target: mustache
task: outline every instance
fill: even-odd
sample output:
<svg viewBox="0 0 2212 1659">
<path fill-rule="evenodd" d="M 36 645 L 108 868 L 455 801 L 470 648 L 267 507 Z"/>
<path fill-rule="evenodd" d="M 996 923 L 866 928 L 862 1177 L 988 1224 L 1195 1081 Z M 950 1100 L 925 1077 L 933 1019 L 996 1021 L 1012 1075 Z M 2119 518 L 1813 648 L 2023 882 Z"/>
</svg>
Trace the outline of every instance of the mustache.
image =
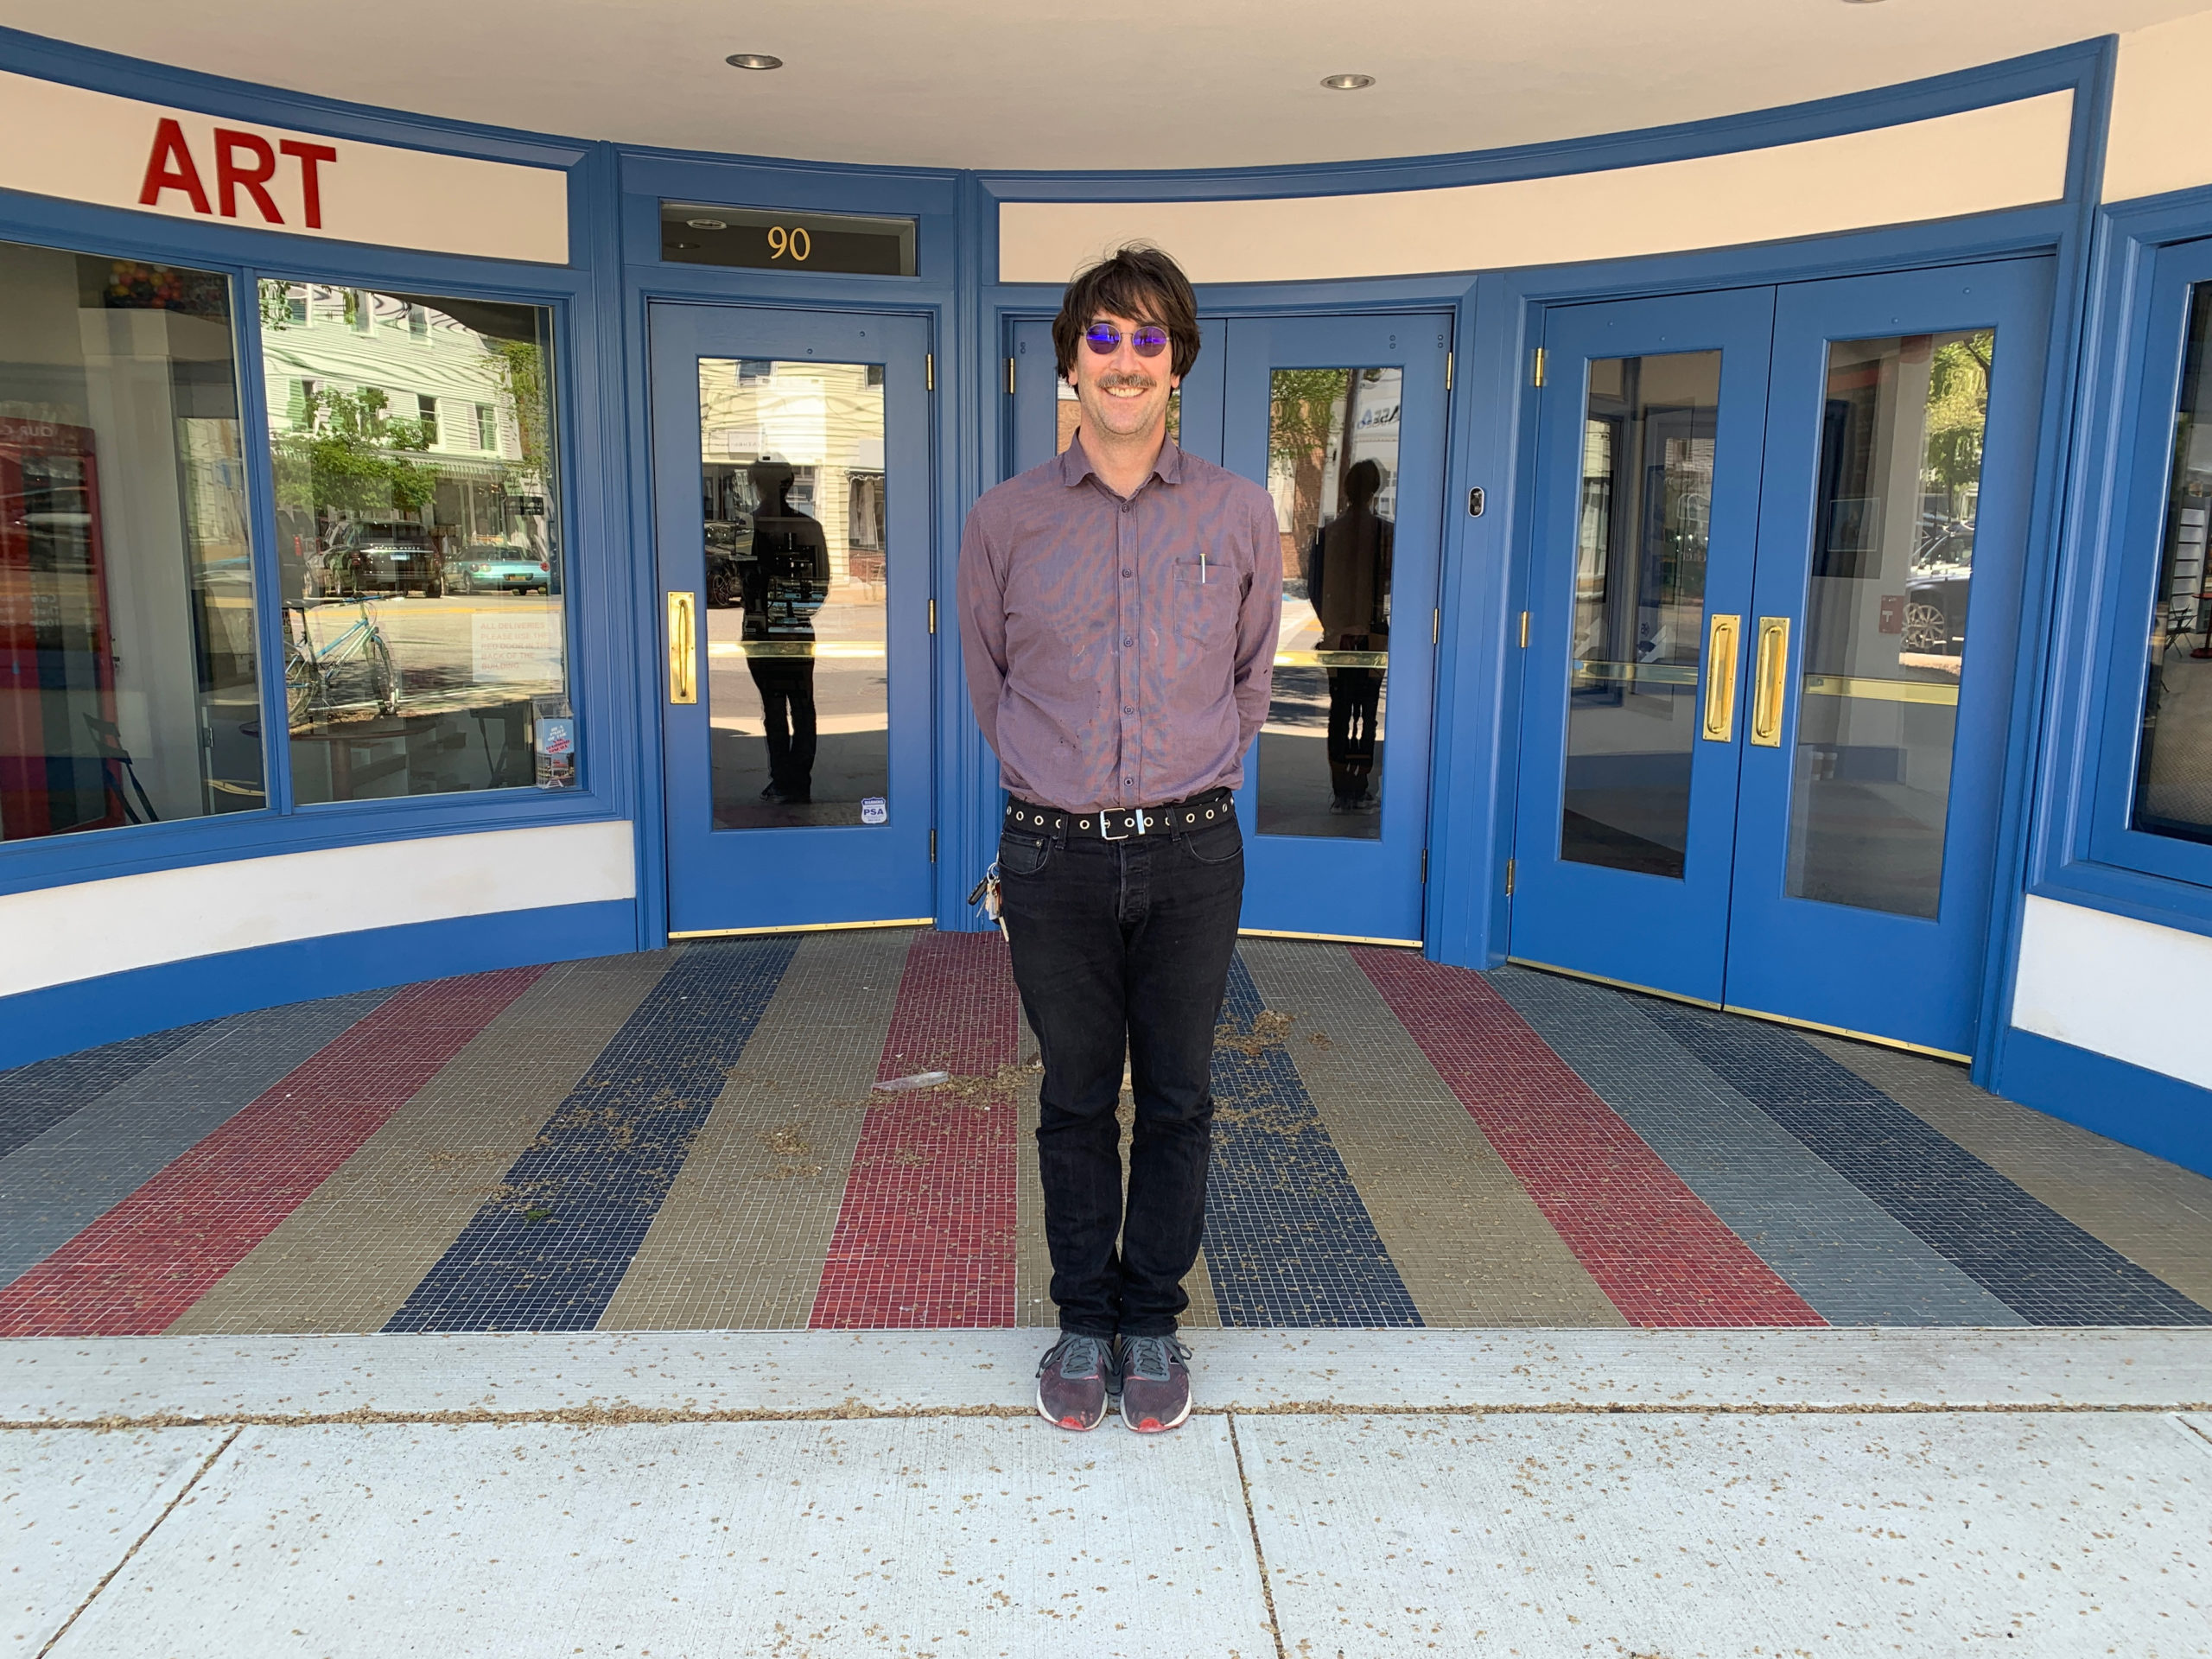
<svg viewBox="0 0 2212 1659">
<path fill-rule="evenodd" d="M 1141 372 L 1109 372 L 1100 377 L 1096 384 L 1103 390 L 1127 388 L 1147 390 L 1158 384 L 1154 377 Z"/>
</svg>

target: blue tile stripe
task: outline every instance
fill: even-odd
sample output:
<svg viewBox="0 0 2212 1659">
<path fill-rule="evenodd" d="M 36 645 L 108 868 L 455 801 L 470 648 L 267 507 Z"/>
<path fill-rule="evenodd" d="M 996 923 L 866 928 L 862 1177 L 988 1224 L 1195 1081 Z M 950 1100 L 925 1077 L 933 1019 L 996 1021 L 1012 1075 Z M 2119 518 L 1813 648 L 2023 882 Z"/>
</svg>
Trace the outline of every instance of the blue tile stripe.
<svg viewBox="0 0 2212 1659">
<path fill-rule="evenodd" d="M 390 1332 L 593 1329 L 610 1301 L 797 950 L 795 936 L 690 944 L 615 1035 L 545 1123 L 536 1142 L 510 1168 L 499 1194 L 484 1205 L 384 1328 Z"/>
<path fill-rule="evenodd" d="M 1638 999 L 1589 982 L 1510 967 L 1491 972 L 1491 982 L 1546 1043 L 1643 1140 L 1713 1212 L 1830 1324 L 1892 1326 L 2023 1325 L 2024 1319 L 1925 1242 L 1679 1043 L 1660 1038 L 1630 1010 Z"/>
<path fill-rule="evenodd" d="M 1222 1322 L 1229 1326 L 1416 1327 L 1423 1323 L 1287 1052 L 1271 1043 L 1252 1056 L 1236 1047 L 1216 1046 L 1211 1070 L 1216 1109 L 1206 1205 L 1205 1256 Z M 1263 1004 L 1241 955 L 1231 961 L 1223 1017 L 1239 1035 L 1254 1033 Z"/>
<path fill-rule="evenodd" d="M 0 1158 L 16 1151 L 85 1106 L 168 1056 L 218 1022 L 210 1021 L 171 1028 L 0 1071 Z"/>
<path fill-rule="evenodd" d="M 2212 1325 L 2212 1313 L 2111 1249 L 1941 1134 L 1870 1083 L 1781 1027 L 1639 997 L 1624 1000 L 1759 1107 L 1898 1221 L 2031 1324 L 2054 1325 Z"/>
<path fill-rule="evenodd" d="M 194 1036 L 0 1160 L 0 1285 L 12 1282 L 378 1006 L 393 993 L 378 989 L 232 1016 L 194 1029 Z"/>
</svg>

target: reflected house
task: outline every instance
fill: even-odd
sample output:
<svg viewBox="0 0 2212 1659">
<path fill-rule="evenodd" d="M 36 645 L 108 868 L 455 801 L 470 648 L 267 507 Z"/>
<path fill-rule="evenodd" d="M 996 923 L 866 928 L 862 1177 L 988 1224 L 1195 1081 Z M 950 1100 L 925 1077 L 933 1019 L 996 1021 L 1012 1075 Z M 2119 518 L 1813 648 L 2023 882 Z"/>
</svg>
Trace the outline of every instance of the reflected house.
<svg viewBox="0 0 2212 1659">
<path fill-rule="evenodd" d="M 518 359 L 493 330 L 506 333 L 517 307 L 473 307 L 468 317 L 408 296 L 326 285 L 267 283 L 263 296 L 264 346 L 272 440 L 282 456 L 287 440 L 371 410 L 385 442 L 370 444 L 385 460 L 428 474 L 430 487 L 419 503 L 391 495 L 343 504 L 315 498 L 304 478 L 279 479 L 279 531 L 283 550 L 306 567 L 310 590 L 324 585 L 327 556 L 378 529 L 401 537 L 417 525 L 445 586 L 471 558 L 548 560 L 546 432 L 536 430 L 518 398 Z"/>
<path fill-rule="evenodd" d="M 885 575 L 884 397 L 881 371 L 877 365 L 739 359 L 734 371 L 703 364 L 701 383 L 702 467 L 707 522 L 726 523 L 759 509 L 745 474 L 752 462 L 770 455 L 794 468 L 791 504 L 822 525 L 828 546 L 830 582 L 881 582 Z"/>
<path fill-rule="evenodd" d="M 554 464 L 549 315 L 540 308 L 319 284 L 264 282 L 258 299 L 275 486 L 294 773 L 302 799 L 337 800 L 518 786 L 532 782 L 535 721 L 566 709 L 567 671 L 558 482 Z"/>
</svg>

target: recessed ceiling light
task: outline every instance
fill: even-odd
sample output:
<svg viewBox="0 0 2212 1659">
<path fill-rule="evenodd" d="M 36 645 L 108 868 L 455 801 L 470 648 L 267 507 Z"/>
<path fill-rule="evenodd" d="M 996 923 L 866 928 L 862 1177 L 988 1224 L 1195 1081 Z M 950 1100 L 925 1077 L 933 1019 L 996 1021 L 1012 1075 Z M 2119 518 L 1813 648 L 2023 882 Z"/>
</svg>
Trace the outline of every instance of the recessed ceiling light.
<svg viewBox="0 0 2212 1659">
<path fill-rule="evenodd" d="M 1375 84 L 1375 76 L 1359 73 L 1338 73 L 1324 77 L 1320 83 L 1325 88 L 1341 91 L 1352 91 L 1363 89 Z"/>
<path fill-rule="evenodd" d="M 743 69 L 757 71 L 769 71 L 783 67 L 784 60 L 779 57 L 766 54 L 741 53 L 730 54 L 725 60 L 730 65 Z"/>
<path fill-rule="evenodd" d="M 684 221 L 689 228 L 703 231 L 721 231 L 728 228 L 726 221 L 712 218 L 694 218 Z"/>
</svg>

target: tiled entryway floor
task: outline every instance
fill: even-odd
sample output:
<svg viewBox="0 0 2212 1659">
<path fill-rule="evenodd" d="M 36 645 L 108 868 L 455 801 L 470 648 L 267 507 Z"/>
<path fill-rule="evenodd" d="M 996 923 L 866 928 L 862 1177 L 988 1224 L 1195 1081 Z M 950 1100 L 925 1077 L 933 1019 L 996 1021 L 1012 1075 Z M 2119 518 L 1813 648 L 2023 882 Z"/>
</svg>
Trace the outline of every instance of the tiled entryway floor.
<svg viewBox="0 0 2212 1659">
<path fill-rule="evenodd" d="M 1052 1323 L 1032 1140 L 1039 1075 L 997 937 L 889 931 L 747 939 L 429 982 L 245 1014 L 0 1072 L 0 1335 L 974 1327 Z M 1955 1066 L 1514 969 L 1481 976 L 1392 950 L 1252 939 L 1242 943 L 1216 1055 L 1217 1140 L 1204 1260 L 1191 1279 L 1192 1324 L 1267 1327 L 2212 1325 L 2212 1182 L 1974 1089 Z M 935 1068 L 953 1075 L 937 1089 L 883 1095 L 872 1084 Z"/>
</svg>

